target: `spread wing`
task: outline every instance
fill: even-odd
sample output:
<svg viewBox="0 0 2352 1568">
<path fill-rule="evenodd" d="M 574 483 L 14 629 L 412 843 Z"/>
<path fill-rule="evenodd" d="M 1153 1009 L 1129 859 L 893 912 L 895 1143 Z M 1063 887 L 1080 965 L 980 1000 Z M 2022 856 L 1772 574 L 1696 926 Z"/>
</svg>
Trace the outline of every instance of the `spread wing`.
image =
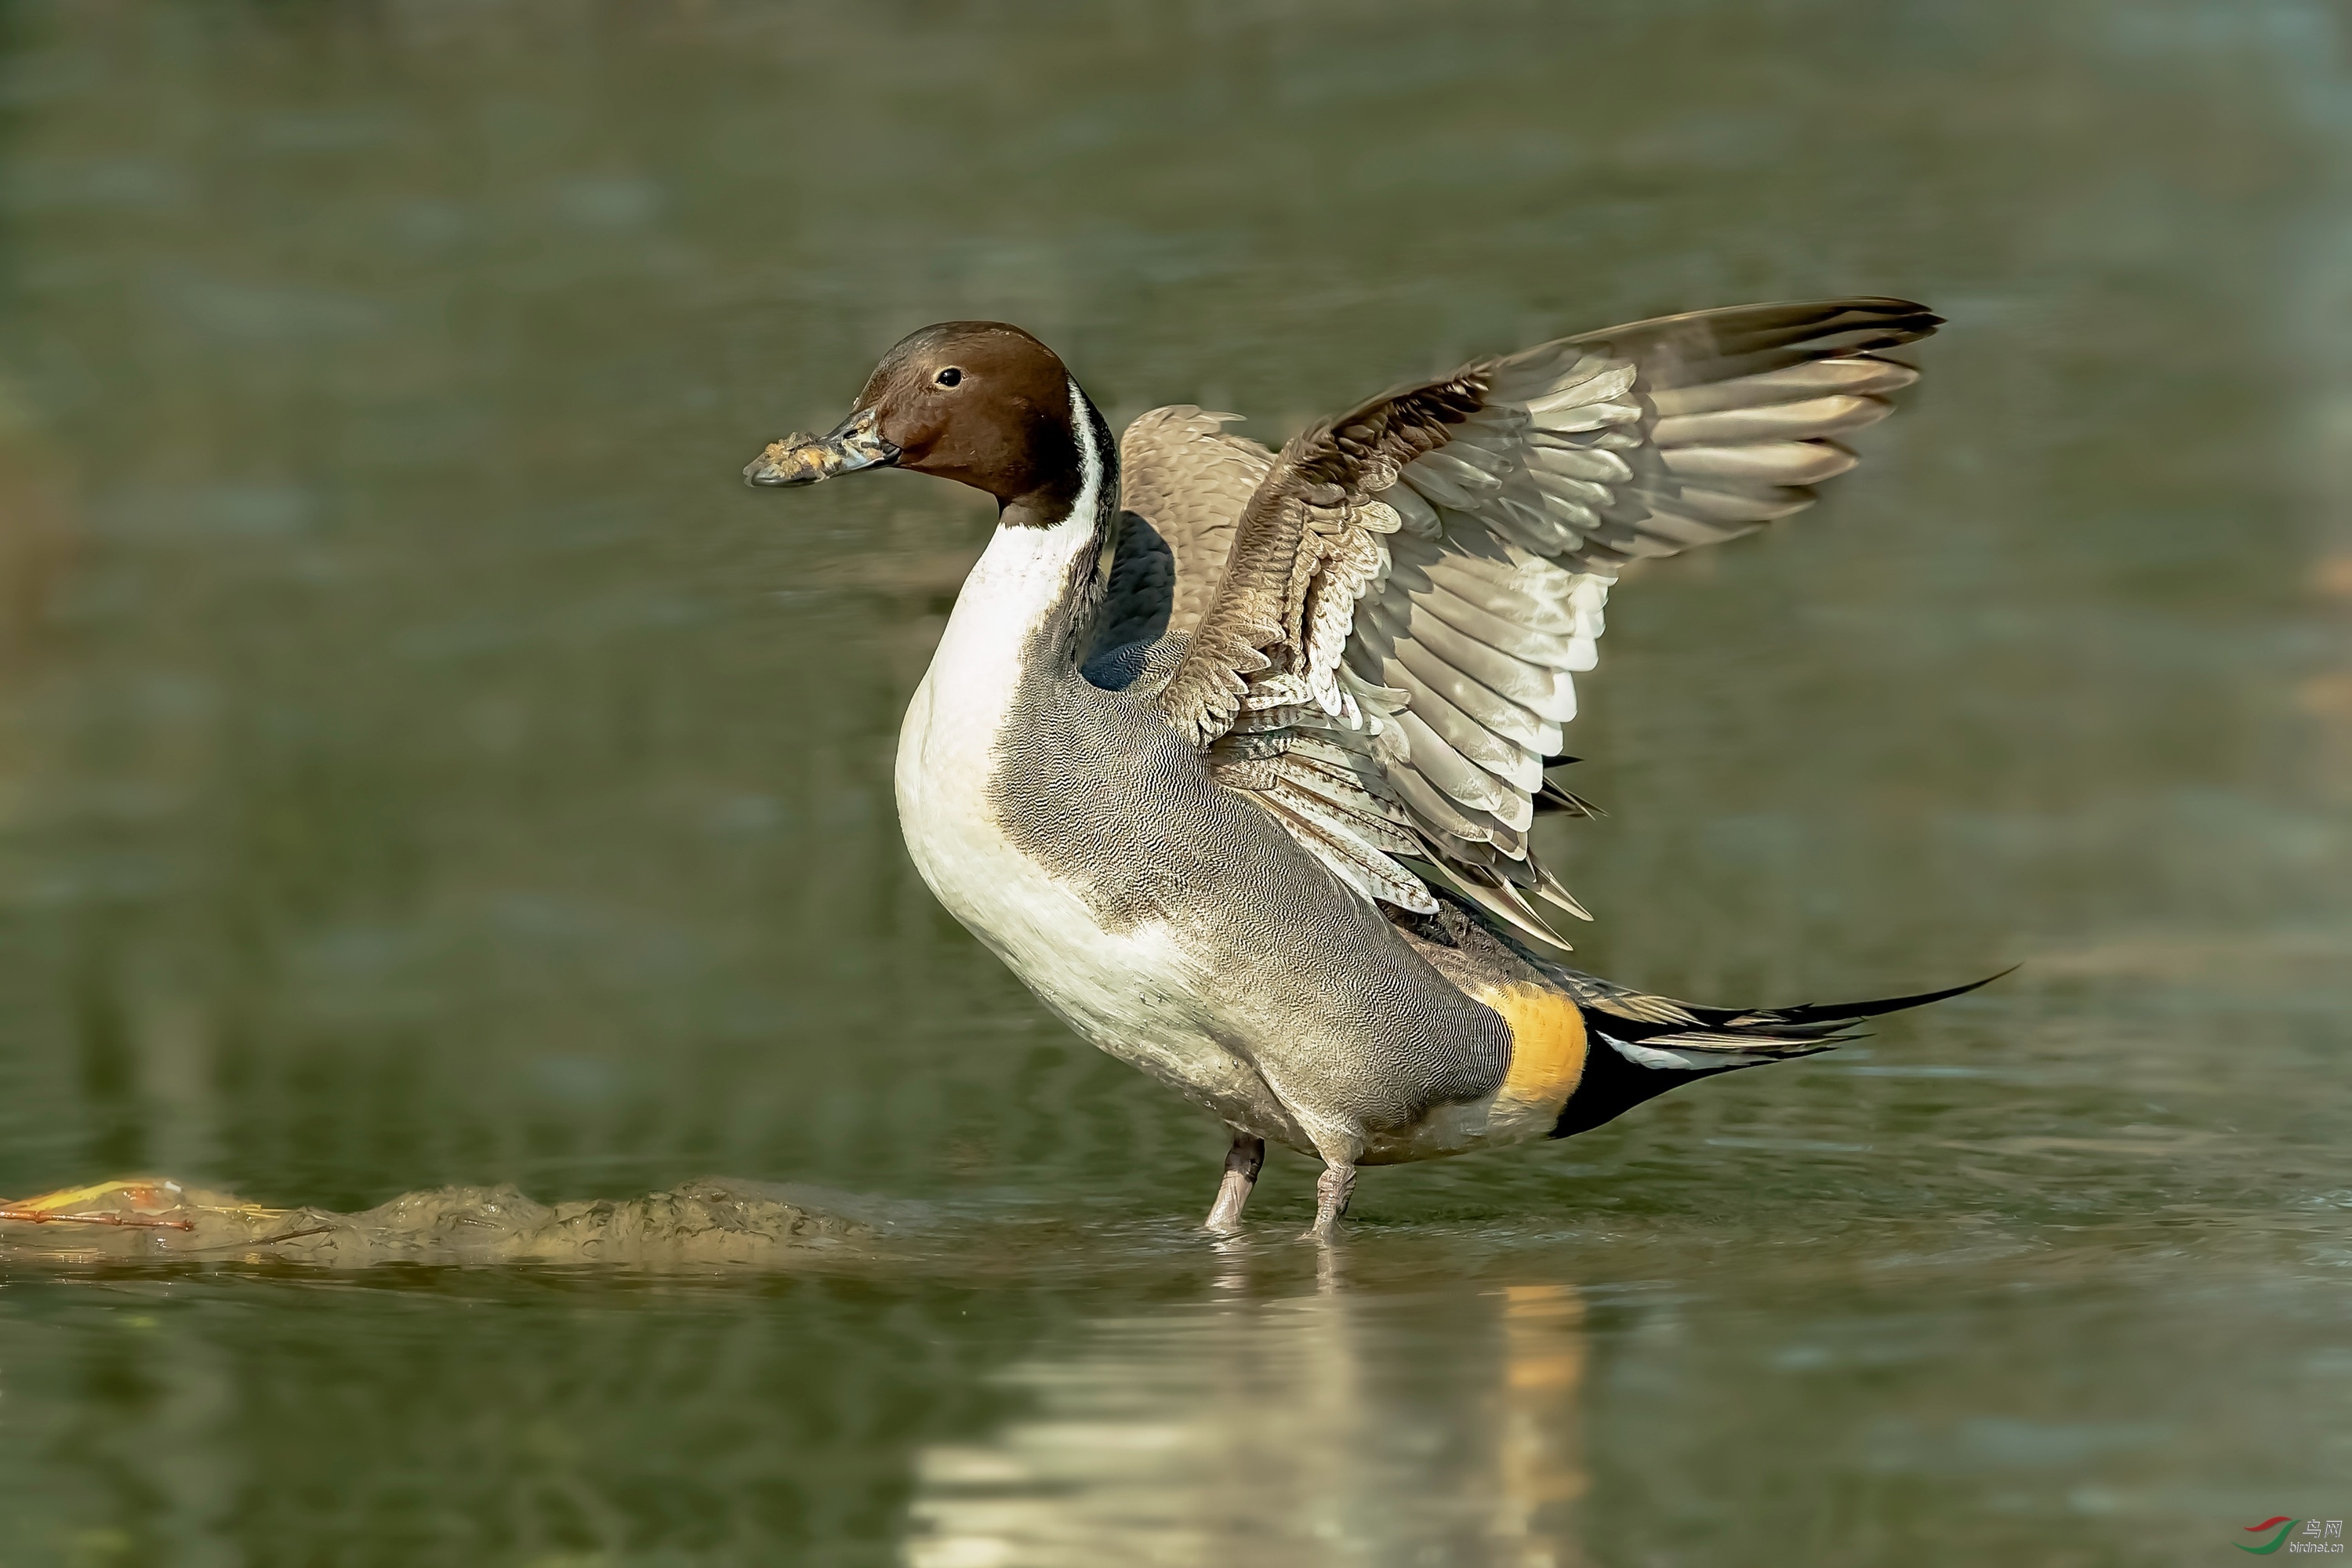
<svg viewBox="0 0 2352 1568">
<path fill-rule="evenodd" d="M 1593 667 L 1606 593 L 1624 563 L 1732 538 L 1810 504 L 1813 486 L 1853 466 L 1854 456 L 1829 437 L 1874 423 L 1917 373 L 1873 353 L 1927 335 L 1940 319 L 1906 300 L 1856 299 L 1695 312 L 1549 342 L 1383 396 L 1287 442 L 1224 528 L 1187 521 L 1220 517 L 1255 458 L 1194 409 L 1160 410 L 1155 438 L 1214 470 L 1214 487 L 1192 495 L 1176 461 L 1129 489 L 1130 508 L 1162 507 L 1171 548 L 1225 556 L 1222 575 L 1197 575 L 1180 553 L 1177 592 L 1215 586 L 1158 700 L 1172 721 L 1207 752 L 1219 781 L 1251 793 L 1343 879 L 1367 896 L 1425 912 L 1435 908 L 1425 883 L 1400 858 L 1427 862 L 1505 920 L 1556 943 L 1527 895 L 1584 912 L 1529 850 L 1528 830 L 1539 797 L 1574 806 L 1543 777 L 1576 708 L 1572 675 Z"/>
</svg>

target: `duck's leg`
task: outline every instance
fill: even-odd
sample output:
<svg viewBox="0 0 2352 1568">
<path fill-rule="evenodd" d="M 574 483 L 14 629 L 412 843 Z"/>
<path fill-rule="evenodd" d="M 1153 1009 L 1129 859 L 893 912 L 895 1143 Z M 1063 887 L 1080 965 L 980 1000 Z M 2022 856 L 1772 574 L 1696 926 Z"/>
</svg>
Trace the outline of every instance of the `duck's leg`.
<svg viewBox="0 0 2352 1568">
<path fill-rule="evenodd" d="M 1350 1163 L 1334 1160 L 1328 1163 L 1318 1182 L 1318 1206 L 1315 1222 L 1302 1238 L 1328 1245 L 1338 1240 L 1338 1223 L 1348 1208 L 1356 1177 L 1356 1167 Z"/>
<path fill-rule="evenodd" d="M 1232 1235 L 1239 1231 L 1242 1215 L 1263 1165 L 1265 1150 L 1265 1140 L 1234 1128 L 1232 1144 L 1225 1159 L 1223 1179 L 1217 1196 L 1203 1227 L 1216 1235 Z"/>
</svg>

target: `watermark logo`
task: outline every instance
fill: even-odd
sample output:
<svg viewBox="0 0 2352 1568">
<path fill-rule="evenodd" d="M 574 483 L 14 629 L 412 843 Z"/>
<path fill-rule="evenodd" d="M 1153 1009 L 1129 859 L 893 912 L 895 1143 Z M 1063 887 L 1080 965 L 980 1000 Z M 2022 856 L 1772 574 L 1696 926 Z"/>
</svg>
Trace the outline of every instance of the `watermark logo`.
<svg viewBox="0 0 2352 1568">
<path fill-rule="evenodd" d="M 2239 1550 L 2252 1554 L 2267 1555 L 2279 1552 L 2341 1554 L 2345 1549 L 2342 1539 L 2344 1521 L 2297 1520 L 2284 1516 L 2275 1516 L 2262 1522 L 2242 1528 L 2244 1533 L 2261 1538 L 2257 1542 L 2236 1542 Z"/>
</svg>

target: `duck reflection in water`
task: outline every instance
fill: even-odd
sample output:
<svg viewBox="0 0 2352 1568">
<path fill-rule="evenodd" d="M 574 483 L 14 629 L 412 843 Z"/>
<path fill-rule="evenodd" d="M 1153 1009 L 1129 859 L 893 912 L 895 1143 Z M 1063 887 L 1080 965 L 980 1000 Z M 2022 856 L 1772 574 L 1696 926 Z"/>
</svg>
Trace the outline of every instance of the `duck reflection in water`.
<svg viewBox="0 0 2352 1568">
<path fill-rule="evenodd" d="M 1097 1568 L 1105 1563 L 1449 1562 L 1556 1568 L 1582 1563 L 1576 1507 L 1588 1489 L 1580 1417 L 1587 1359 L 1583 1301 L 1572 1285 L 1541 1281 L 1454 1300 L 1369 1298 L 1329 1287 L 1309 1296 L 1265 1301 L 1234 1300 L 1160 1317 L 1103 1321 L 1066 1353 L 1032 1359 L 1006 1375 L 1034 1405 L 982 1444 L 935 1447 L 919 1456 L 909 1560 L 919 1568 Z"/>
</svg>

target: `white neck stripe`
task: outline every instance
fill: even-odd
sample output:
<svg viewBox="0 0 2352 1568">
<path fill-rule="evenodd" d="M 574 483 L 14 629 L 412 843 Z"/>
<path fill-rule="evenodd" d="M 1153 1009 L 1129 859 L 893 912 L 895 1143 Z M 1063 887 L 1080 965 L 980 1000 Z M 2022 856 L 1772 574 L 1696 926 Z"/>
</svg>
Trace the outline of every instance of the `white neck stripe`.
<svg viewBox="0 0 2352 1568">
<path fill-rule="evenodd" d="M 1070 397 L 1073 426 L 1082 473 L 1082 486 L 1068 520 L 1091 531 L 1100 504 L 1105 466 L 1094 429 L 1095 412 L 1073 377 L 1066 377 Z"/>
</svg>

